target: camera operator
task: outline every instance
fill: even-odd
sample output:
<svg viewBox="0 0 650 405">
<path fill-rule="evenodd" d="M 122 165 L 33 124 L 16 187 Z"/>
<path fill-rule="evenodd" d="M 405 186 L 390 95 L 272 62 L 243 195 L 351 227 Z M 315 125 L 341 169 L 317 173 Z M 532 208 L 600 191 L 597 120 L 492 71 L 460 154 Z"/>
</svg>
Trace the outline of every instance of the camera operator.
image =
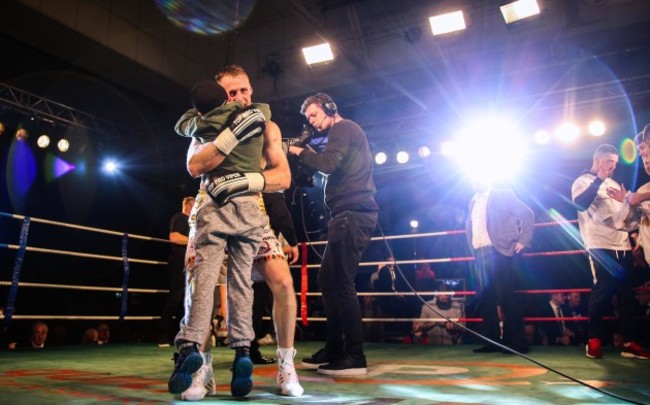
<svg viewBox="0 0 650 405">
<path fill-rule="evenodd" d="M 327 245 L 318 275 L 318 283 L 321 288 L 327 321 L 327 332 L 325 348 L 320 350 L 309 358 L 303 359 L 302 364 L 309 368 L 317 368 L 319 373 L 329 375 L 359 375 L 367 373 L 367 365 L 363 350 L 363 332 L 360 308 L 354 283 L 362 253 L 367 246 L 377 223 L 378 207 L 374 199 L 376 189 L 372 174 L 372 157 L 365 133 L 358 124 L 339 115 L 336 105 L 329 96 L 321 92 L 307 98 L 302 105 L 301 113 L 318 132 L 327 133 L 328 141 L 322 153 L 307 147 L 289 145 L 289 153 L 298 156 L 303 165 L 329 175 L 325 191 L 326 203 L 332 214 L 328 226 Z"/>
</svg>

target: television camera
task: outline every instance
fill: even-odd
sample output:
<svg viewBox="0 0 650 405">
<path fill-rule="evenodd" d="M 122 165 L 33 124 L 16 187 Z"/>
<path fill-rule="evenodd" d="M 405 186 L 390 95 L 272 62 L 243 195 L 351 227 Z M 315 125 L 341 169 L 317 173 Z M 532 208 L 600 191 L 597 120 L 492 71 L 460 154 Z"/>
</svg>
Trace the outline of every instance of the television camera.
<svg viewBox="0 0 650 405">
<path fill-rule="evenodd" d="M 316 137 L 310 126 L 303 124 L 303 129 L 298 137 L 282 139 L 283 149 L 287 155 L 294 185 L 298 187 L 314 187 L 315 184 L 314 179 L 315 169 L 305 166 L 298 157 L 288 153 L 289 146 L 293 145 L 298 146 L 303 148 L 308 147 L 309 142 Z"/>
</svg>

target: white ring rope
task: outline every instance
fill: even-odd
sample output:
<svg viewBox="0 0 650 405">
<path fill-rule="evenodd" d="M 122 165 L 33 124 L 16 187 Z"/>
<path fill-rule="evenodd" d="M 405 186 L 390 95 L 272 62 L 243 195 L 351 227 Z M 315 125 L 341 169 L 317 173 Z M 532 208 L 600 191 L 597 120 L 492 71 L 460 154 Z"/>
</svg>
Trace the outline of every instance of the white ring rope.
<svg viewBox="0 0 650 405">
<path fill-rule="evenodd" d="M 122 257 L 115 256 L 101 255 L 79 252 L 75 252 L 62 250 L 43 248 L 27 246 L 25 250 L 29 251 L 43 253 L 47 253 L 80 257 L 100 259 L 118 261 L 123 261 Z M 167 265 L 167 262 L 139 259 L 128 258 L 129 263 L 139 263 L 159 265 Z M 21 246 L 8 244 L 5 246 L 9 249 L 18 250 Z"/>
<path fill-rule="evenodd" d="M 39 218 L 29 217 L 32 222 L 42 223 L 52 225 L 56 225 L 75 229 L 91 231 L 112 235 L 118 236 L 122 236 L 127 235 L 129 238 L 168 243 L 172 242 L 166 239 L 154 238 L 146 236 L 131 234 L 104 229 L 85 226 L 49 220 Z M 12 214 L 0 213 L 3 216 L 11 217 L 11 218 L 23 220 L 28 217 L 16 214 Z"/>
<path fill-rule="evenodd" d="M 430 237 L 454 235 L 460 234 L 464 234 L 466 230 L 462 229 L 463 230 L 456 230 L 433 232 L 425 233 L 409 234 L 388 236 L 384 236 L 372 237 L 370 241 L 378 241 L 393 240 L 413 238 L 417 238 Z M 563 220 L 561 221 L 554 221 L 538 223 L 534 224 L 535 227 L 540 227 L 555 226 L 565 224 L 570 224 L 577 223 L 577 220 Z M 307 244 L 314 245 L 323 245 L 327 243 L 327 241 L 312 241 Z"/>
<path fill-rule="evenodd" d="M 398 260 L 390 262 L 397 265 L 408 264 L 431 263 L 443 263 L 452 262 L 471 261 L 475 259 L 471 256 L 466 257 L 446 258 L 429 259 L 407 260 Z M 542 256 L 555 255 L 553 256 L 581 254 L 587 252 L 584 250 L 566 250 L 564 251 L 543 252 L 527 253 L 524 254 L 525 257 Z M 358 267 L 367 266 L 378 266 L 387 264 L 389 262 L 383 261 L 378 261 L 374 262 L 360 262 Z M 320 264 L 308 264 L 306 268 L 320 268 Z M 301 268 L 301 265 L 296 264 L 289 267 L 293 268 Z M 319 242 L 311 242 L 314 243 L 321 243 Z"/>
<path fill-rule="evenodd" d="M 401 296 L 413 296 L 417 295 L 421 296 L 423 295 L 430 296 L 428 295 L 435 296 L 443 295 L 454 296 L 460 296 L 475 295 L 475 292 L 471 291 L 459 292 L 461 291 L 431 292 L 421 292 L 357 292 L 357 296 L 375 296 L 379 297 L 384 296 L 392 296 L 396 297 Z M 322 292 L 307 292 L 305 296 L 313 296 L 317 297 L 322 296 Z M 299 292 L 294 293 L 298 296 L 302 294 Z"/>
<path fill-rule="evenodd" d="M 13 315 L 11 319 L 26 320 L 98 320 L 120 320 L 120 316 L 95 316 L 73 315 Z M 160 316 L 125 316 L 123 320 L 141 321 L 152 320 L 156 320 L 160 319 Z M 6 317 L 4 315 L 0 315 L 0 319 L 4 319 Z"/>
<path fill-rule="evenodd" d="M 66 285 L 42 283 L 21 282 L 17 283 L 19 287 L 53 288 L 93 291 L 122 292 L 123 288 L 113 287 L 85 286 L 81 285 Z M 128 292 L 139 293 L 168 293 L 169 290 L 144 289 L 136 288 L 128 288 Z M 0 281 L 0 286 L 11 286 L 12 282 Z"/>
</svg>

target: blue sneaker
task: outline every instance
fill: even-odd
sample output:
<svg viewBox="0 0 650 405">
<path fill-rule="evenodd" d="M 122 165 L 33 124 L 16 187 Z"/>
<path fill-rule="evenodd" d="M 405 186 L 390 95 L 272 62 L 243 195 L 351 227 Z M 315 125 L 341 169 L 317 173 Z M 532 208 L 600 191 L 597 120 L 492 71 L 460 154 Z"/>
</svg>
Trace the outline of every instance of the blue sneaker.
<svg viewBox="0 0 650 405">
<path fill-rule="evenodd" d="M 192 374 L 198 371 L 203 364 L 203 358 L 198 350 L 198 345 L 192 342 L 188 342 L 181 345 L 178 352 L 174 354 L 174 370 L 168 382 L 168 389 L 171 394 L 179 394 L 187 390 L 192 385 Z"/>
<path fill-rule="evenodd" d="M 251 392 L 253 385 L 252 377 L 253 367 L 253 361 L 250 359 L 249 348 L 237 348 L 232 368 L 231 393 L 233 397 L 243 397 Z"/>
</svg>

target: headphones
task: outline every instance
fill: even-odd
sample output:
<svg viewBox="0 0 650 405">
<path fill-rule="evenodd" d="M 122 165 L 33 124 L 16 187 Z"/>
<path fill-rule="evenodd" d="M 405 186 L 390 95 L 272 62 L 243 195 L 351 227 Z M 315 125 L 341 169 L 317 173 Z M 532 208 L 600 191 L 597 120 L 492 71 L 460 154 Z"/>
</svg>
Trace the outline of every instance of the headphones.
<svg viewBox="0 0 650 405">
<path fill-rule="evenodd" d="M 324 93 L 319 93 L 314 96 L 319 102 L 321 107 L 327 116 L 332 117 L 337 113 L 337 107 L 333 100 L 332 100 L 330 96 Z"/>
</svg>

